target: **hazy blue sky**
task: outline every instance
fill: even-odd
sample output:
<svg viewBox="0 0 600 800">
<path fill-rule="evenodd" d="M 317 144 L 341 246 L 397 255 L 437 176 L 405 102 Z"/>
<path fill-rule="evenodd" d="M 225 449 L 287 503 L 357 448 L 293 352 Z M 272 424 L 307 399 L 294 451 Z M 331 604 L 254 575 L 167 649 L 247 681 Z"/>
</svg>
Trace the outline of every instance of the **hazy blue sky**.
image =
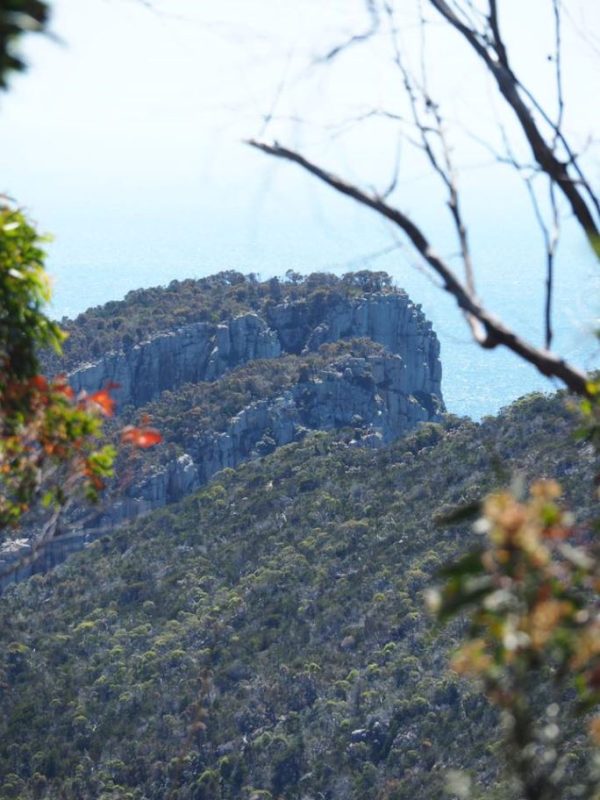
<svg viewBox="0 0 600 800">
<path fill-rule="evenodd" d="M 61 42 L 31 38 L 25 48 L 31 71 L 17 78 L 0 104 L 0 190 L 16 198 L 56 238 L 50 249 L 50 268 L 55 277 L 55 313 L 72 315 L 93 304 L 120 297 L 129 289 L 231 268 L 268 275 L 328 269 L 339 271 L 366 266 L 362 258 L 392 245 L 389 229 L 372 215 L 323 188 L 291 166 L 272 163 L 240 142 L 248 136 L 261 135 L 297 145 L 321 162 L 366 185 L 384 186 L 398 158 L 402 172 L 393 200 L 420 220 L 443 252 L 454 250 L 441 198 L 417 155 L 399 139 L 397 127 L 372 120 L 356 126 L 339 124 L 374 108 L 403 112 L 402 92 L 384 38 L 350 50 L 332 65 L 318 64 L 319 56 L 367 24 L 363 0 L 157 0 L 151 9 L 134 0 L 57 0 L 52 29 Z M 531 229 L 526 193 L 506 169 L 490 166 L 490 156 L 465 133 L 466 129 L 499 145 L 498 119 L 511 124 L 473 59 L 444 25 L 429 24 L 427 36 L 430 89 L 443 103 L 462 177 L 483 296 L 496 309 L 540 338 L 543 264 L 539 235 Z M 416 268 L 407 248 L 373 260 L 374 267 L 388 269 L 433 319 L 443 344 L 447 402 L 474 414 L 493 409 L 521 391 L 544 383 L 508 356 L 480 353 L 471 345 L 459 314 Z M 597 103 L 600 54 L 600 4 L 595 0 L 569 0 L 563 29 L 568 130 L 579 147 L 587 146 L 591 179 L 598 181 L 599 165 L 593 136 L 598 137 Z M 503 0 L 500 5 L 506 37 L 513 45 L 515 64 L 551 110 L 554 106 L 551 53 L 553 31 L 549 0 Z M 596 269 L 581 239 L 566 223 L 567 233 L 561 254 L 559 288 L 561 348 L 588 360 L 595 349 L 584 335 L 596 313 Z M 405 1 L 402 34 L 408 59 L 415 65 L 420 40 L 412 3 Z M 482 374 L 491 367 L 494 381 Z"/>
</svg>

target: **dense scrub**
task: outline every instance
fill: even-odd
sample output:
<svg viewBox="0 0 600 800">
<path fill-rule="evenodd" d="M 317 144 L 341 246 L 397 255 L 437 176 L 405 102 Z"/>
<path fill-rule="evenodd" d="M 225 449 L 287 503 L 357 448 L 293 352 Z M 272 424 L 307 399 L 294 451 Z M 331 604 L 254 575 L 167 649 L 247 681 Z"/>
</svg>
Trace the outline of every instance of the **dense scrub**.
<svg viewBox="0 0 600 800">
<path fill-rule="evenodd" d="M 200 493 L 106 537 L 56 571 L 10 590 L 0 602 L 0 769 L 2 798 L 204 798 L 208 800 L 327 797 L 331 800 L 442 798 L 445 770 L 464 767 L 477 776 L 487 798 L 514 798 L 497 767 L 497 719 L 478 693 L 447 672 L 447 655 L 460 630 L 434 631 L 423 608 L 422 594 L 442 565 L 470 545 L 469 523 L 438 524 L 454 507 L 474 500 L 511 474 L 559 476 L 574 507 L 592 514 L 591 451 L 568 437 L 574 423 L 561 397 L 533 396 L 522 400 L 481 425 L 454 418 L 426 426 L 382 451 L 350 447 L 340 434 L 316 434 L 236 470 L 225 470 Z"/>
</svg>

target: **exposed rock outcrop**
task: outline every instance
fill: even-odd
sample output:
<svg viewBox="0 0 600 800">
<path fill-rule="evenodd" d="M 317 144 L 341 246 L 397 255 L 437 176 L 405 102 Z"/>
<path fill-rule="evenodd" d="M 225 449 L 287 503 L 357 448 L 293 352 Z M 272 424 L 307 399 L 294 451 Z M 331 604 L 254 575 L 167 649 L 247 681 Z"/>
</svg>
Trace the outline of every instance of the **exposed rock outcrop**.
<svg viewBox="0 0 600 800">
<path fill-rule="evenodd" d="M 317 349 L 321 344 L 349 338 L 366 337 L 385 346 L 390 352 L 402 356 L 407 370 L 407 390 L 441 397 L 441 369 L 438 340 L 419 306 L 415 306 L 404 293 L 397 292 L 352 298 L 338 297 L 318 310 L 301 301 L 272 306 L 267 313 L 268 321 L 252 313 L 242 315 L 222 324 L 194 323 L 171 332 L 160 334 L 125 351 L 109 354 L 93 364 L 84 365 L 71 373 L 70 380 L 75 390 L 95 391 L 110 383 L 119 384 L 114 393 L 119 404 L 139 406 L 150 401 L 166 389 L 172 390 L 185 383 L 217 379 L 227 371 L 253 359 L 277 357 L 283 353 L 299 353 Z"/>
<path fill-rule="evenodd" d="M 34 547 L 32 541 L 25 538 L 7 542 L 0 550 L 0 594 L 11 584 L 18 583 L 29 578 L 33 575 L 44 573 L 62 563 L 73 553 L 81 550 L 98 536 L 97 530 L 93 529 L 87 530 L 77 529 L 46 541 L 41 545 Z"/>
<path fill-rule="evenodd" d="M 282 352 L 278 337 L 257 314 L 244 314 L 224 324 L 194 323 L 173 331 L 160 334 L 123 352 L 109 354 L 93 364 L 84 365 L 70 374 L 70 382 L 75 390 L 94 391 L 110 383 L 119 385 L 114 391 L 115 399 L 122 405 L 140 406 L 158 396 L 162 391 L 175 388 L 185 383 L 216 379 L 229 369 L 254 359 L 278 357 Z"/>
<path fill-rule="evenodd" d="M 225 432 L 200 432 L 189 440 L 186 454 L 156 468 L 141 481 L 133 486 L 103 514 L 99 525 L 110 526 L 173 502 L 208 482 L 214 474 L 225 468 L 234 468 L 246 460 L 267 454 L 277 448 L 301 438 L 309 430 L 329 430 L 351 427 L 356 428 L 359 441 L 368 446 L 384 445 L 424 421 L 436 419 L 441 408 L 441 399 L 428 395 L 424 401 L 409 391 L 409 372 L 403 359 L 393 353 L 360 358 L 347 356 L 332 364 L 310 379 L 301 382 L 281 395 L 252 403 L 232 418 Z"/>
<path fill-rule="evenodd" d="M 74 390 L 95 391 L 111 383 L 120 385 L 113 393 L 121 406 L 141 407 L 167 390 L 173 391 L 184 384 L 216 380 L 229 371 L 256 359 L 274 359 L 284 354 L 300 354 L 316 351 L 324 344 L 344 339 L 368 339 L 384 347 L 371 355 L 340 356 L 315 374 L 305 374 L 292 387 L 251 403 L 230 419 L 224 429 L 191 432 L 177 456 L 153 464 L 118 496 L 105 502 L 104 509 L 91 520 L 88 510 L 78 523 L 75 512 L 69 535 L 50 542 L 37 555 L 26 540 L 0 553 L 0 591 L 10 582 L 50 568 L 89 541 L 122 522 L 175 502 L 208 482 L 217 473 L 304 437 L 308 431 L 354 428 L 354 446 L 382 446 L 423 421 L 434 420 L 443 409 L 438 339 L 421 311 L 402 290 L 353 296 L 323 294 L 322 302 L 299 300 L 267 306 L 265 319 L 255 313 L 245 313 L 220 324 L 199 321 L 165 333 L 76 369 L 69 377 Z M 11 571 L 10 564 L 19 563 L 19 572 Z"/>
</svg>

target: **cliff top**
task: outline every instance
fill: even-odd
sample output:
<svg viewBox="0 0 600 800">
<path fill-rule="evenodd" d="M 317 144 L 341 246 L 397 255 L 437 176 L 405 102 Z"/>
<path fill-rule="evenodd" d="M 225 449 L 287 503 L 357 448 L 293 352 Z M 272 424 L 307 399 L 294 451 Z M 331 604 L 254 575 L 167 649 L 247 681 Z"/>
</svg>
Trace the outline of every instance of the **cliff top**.
<svg viewBox="0 0 600 800">
<path fill-rule="evenodd" d="M 305 301 L 317 318 L 322 313 L 323 307 L 332 305 L 337 301 L 373 293 L 388 293 L 406 297 L 405 292 L 393 286 L 391 277 L 385 272 L 358 271 L 338 277 L 327 273 L 315 273 L 303 276 L 288 270 L 284 279 L 272 278 L 261 282 L 254 274 L 244 275 L 231 269 L 208 277 L 171 282 L 168 286 L 136 290 L 128 293 L 123 300 L 110 302 L 87 310 L 73 319 L 63 319 L 60 324 L 69 335 L 64 348 L 64 356 L 60 360 L 51 355 L 46 356 L 49 369 L 56 371 L 69 371 L 83 362 L 98 358 L 111 351 L 125 350 L 157 333 L 169 331 L 193 322 L 206 322 L 215 324 L 252 311 L 265 317 L 269 308 L 285 302 Z"/>
</svg>

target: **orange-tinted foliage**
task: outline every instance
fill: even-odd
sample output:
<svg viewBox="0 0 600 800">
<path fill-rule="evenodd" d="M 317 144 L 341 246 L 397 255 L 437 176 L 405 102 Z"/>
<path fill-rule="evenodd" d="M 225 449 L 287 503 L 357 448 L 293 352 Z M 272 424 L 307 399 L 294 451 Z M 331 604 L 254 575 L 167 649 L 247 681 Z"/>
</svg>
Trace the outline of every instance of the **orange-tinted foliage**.
<svg viewBox="0 0 600 800">
<path fill-rule="evenodd" d="M 126 426 L 121 433 L 121 442 L 145 449 L 157 445 L 162 441 L 162 437 L 159 431 L 153 428 L 143 428 L 130 426 Z"/>
</svg>

